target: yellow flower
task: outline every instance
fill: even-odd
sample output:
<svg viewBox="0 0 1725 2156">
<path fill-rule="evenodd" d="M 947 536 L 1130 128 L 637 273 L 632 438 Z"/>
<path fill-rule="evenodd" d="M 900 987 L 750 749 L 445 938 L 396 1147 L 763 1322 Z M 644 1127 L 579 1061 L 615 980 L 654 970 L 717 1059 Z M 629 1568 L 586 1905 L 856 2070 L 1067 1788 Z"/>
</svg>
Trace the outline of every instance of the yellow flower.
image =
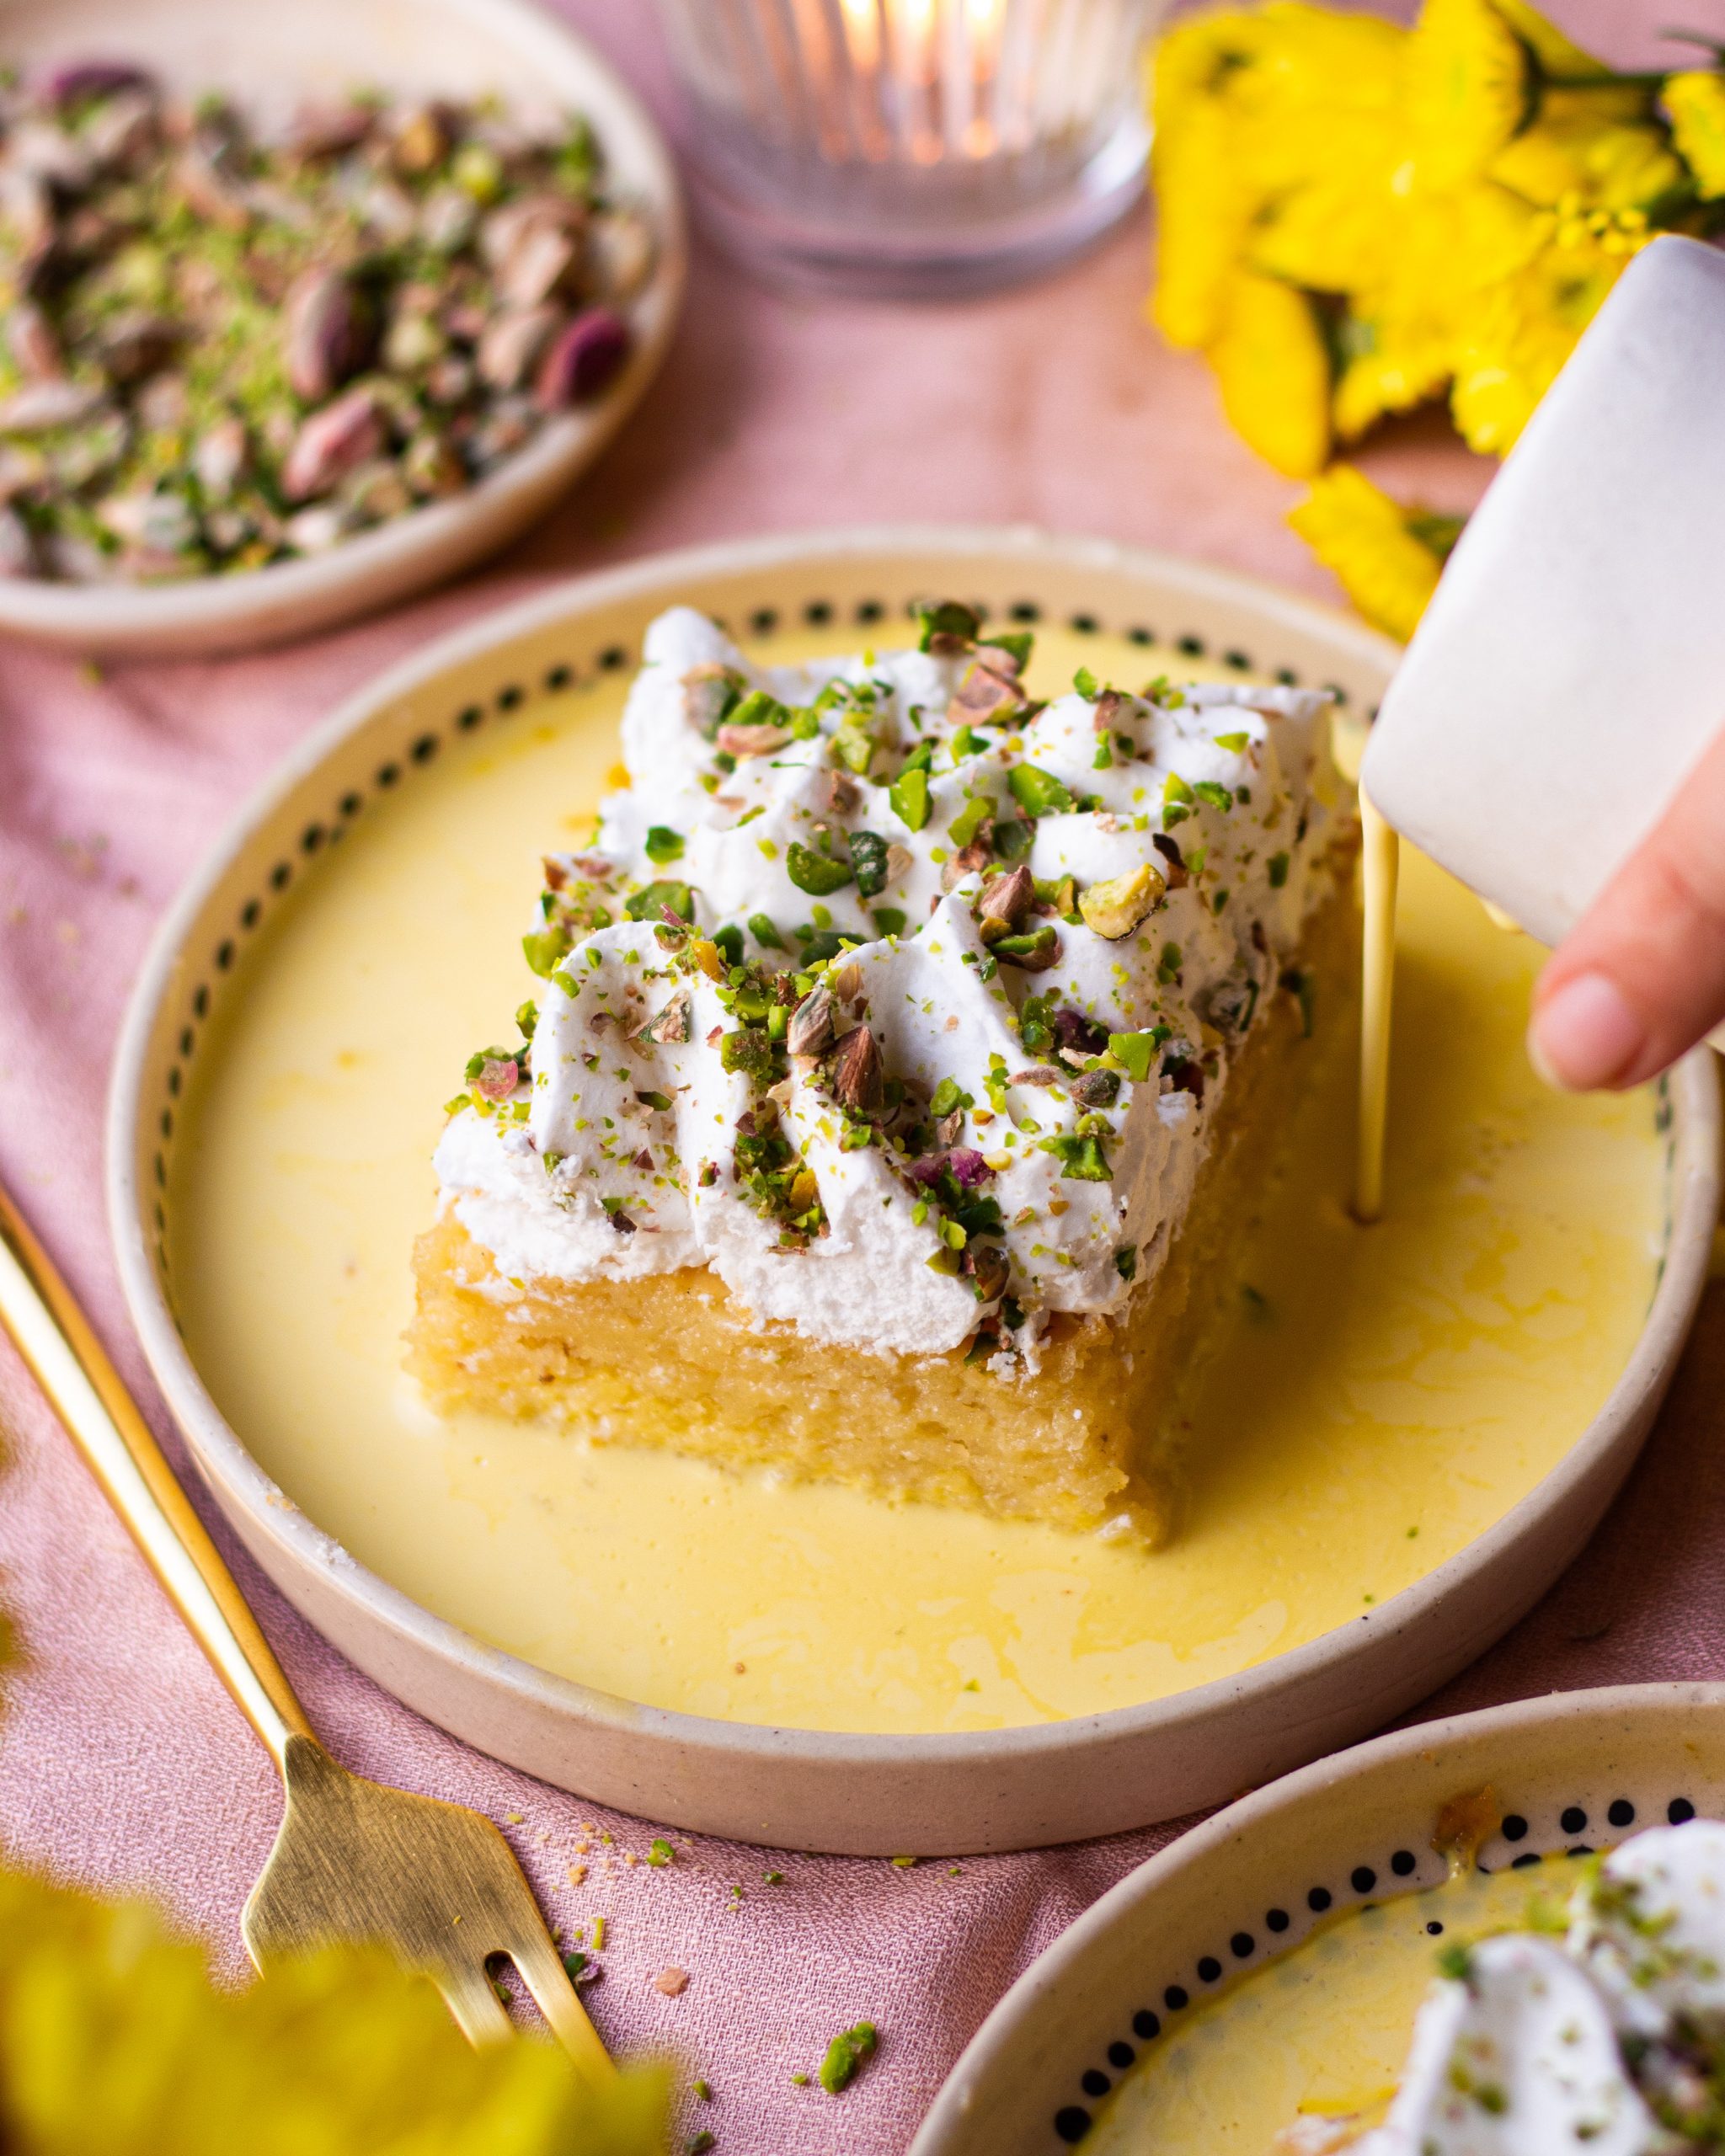
<svg viewBox="0 0 1725 2156">
<path fill-rule="evenodd" d="M 1247 444 L 1279 470 L 1295 476 L 1308 476 L 1322 469 L 1329 451 L 1330 360 L 1316 312 L 1308 295 L 1279 280 L 1242 271 L 1230 285 L 1221 330 L 1208 350 L 1228 419 Z"/>
<path fill-rule="evenodd" d="M 1353 440 L 1380 419 L 1449 392 L 1455 423 L 1476 450 L 1507 451 L 1622 268 L 1658 226 L 1700 226 L 1692 182 L 1644 79 L 1621 77 L 1563 37 L 1528 0 L 1426 0 L 1415 29 L 1294 0 L 1190 19 L 1167 37 L 1155 73 L 1162 266 L 1154 312 L 1171 339 L 1207 351 L 1230 419 L 1248 443 L 1283 472 L 1318 472 L 1334 439 Z M 1725 72 L 1675 77 L 1669 115 L 1699 184 L 1725 196 Z M 1401 515 L 1357 478 L 1333 503 L 1320 490 L 1309 509 L 1315 531 L 1338 510 Z M 1390 558 L 1430 579 L 1429 536 L 1403 517 Z M 1405 575 L 1401 598 L 1374 600 L 1379 617 L 1412 618 Z"/>
<path fill-rule="evenodd" d="M 1725 195 L 1725 76 L 1713 71 L 1690 71 L 1670 76 L 1664 85 L 1663 98 L 1671 120 L 1675 146 L 1690 168 L 1699 192 L 1708 200 Z"/>
<path fill-rule="evenodd" d="M 1413 34 L 1408 58 L 1407 108 L 1413 153 L 1421 180 L 1430 187 L 1455 184 L 1478 174 L 1531 118 L 1536 93 L 1536 77 L 1530 50 L 1488 0 L 1427 0 Z"/>
<path fill-rule="evenodd" d="M 1651 122 L 1626 123 L 1589 111 L 1589 93 L 1548 92 L 1538 120 L 1498 153 L 1489 166 L 1492 177 L 1530 201 L 1551 208 L 1573 196 L 1585 208 L 1618 211 L 1648 208 L 1684 187 L 1686 177 L 1683 165 L 1667 143 L 1663 131 Z"/>
<path fill-rule="evenodd" d="M 1306 500 L 1290 513 L 1288 521 L 1337 577 L 1359 611 L 1375 627 L 1404 641 L 1411 636 L 1437 584 L 1443 563 L 1460 529 L 1460 521 L 1402 507 L 1351 466 L 1338 463 L 1317 478 Z"/>
<path fill-rule="evenodd" d="M 1163 37 L 1153 62 L 1153 172 L 1159 205 L 1159 275 L 1154 317 L 1173 343 L 1202 346 L 1218 334 L 1227 274 L 1244 257 L 1267 274 L 1330 290 L 1336 277 L 1365 274 L 1377 264 L 1385 230 L 1381 201 L 1400 147 L 1401 64 L 1407 33 L 1371 15 L 1339 15 L 1292 0 L 1274 0 L 1263 8 L 1188 18 Z"/>
<path fill-rule="evenodd" d="M 1652 236 L 1645 224 L 1610 220 L 1605 212 L 1567 215 L 1545 214 L 1550 237 L 1525 267 L 1483 294 L 1459 361 L 1451 403 L 1455 423 L 1469 446 L 1480 452 L 1505 455 L 1632 255 Z"/>
<path fill-rule="evenodd" d="M 657 2073 L 628 2073 L 606 2089 L 585 2091 L 551 2046 L 524 2041 L 476 2052 L 466 2044 L 428 1983 L 405 1976 L 381 1955 L 332 1951 L 275 1968 L 266 1981 L 238 1989 L 213 1988 L 200 1948 L 170 1936 L 154 1913 L 136 1903 L 115 1905 L 13 1873 L 0 1873 L 0 2144 L 33 2156 L 655 2156 L 662 2148 L 663 2082 Z"/>
</svg>

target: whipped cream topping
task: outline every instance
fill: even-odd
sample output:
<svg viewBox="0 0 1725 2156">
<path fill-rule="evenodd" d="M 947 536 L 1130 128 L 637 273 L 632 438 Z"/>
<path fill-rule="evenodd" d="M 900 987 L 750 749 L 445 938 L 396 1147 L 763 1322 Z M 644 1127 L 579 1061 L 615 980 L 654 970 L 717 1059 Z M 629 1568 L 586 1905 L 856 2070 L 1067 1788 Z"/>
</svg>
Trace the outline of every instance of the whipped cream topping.
<svg viewBox="0 0 1725 2156">
<path fill-rule="evenodd" d="M 1535 1937 L 1512 1935 L 1487 1940 L 1470 1952 L 1465 1979 L 1442 1981 L 1421 2008 L 1403 2079 L 1383 2124 L 1355 2143 L 1358 2156 L 1574 2156 L 1583 2148 L 1599 2156 L 1638 2156 L 1661 2145 L 1657 2122 L 1625 2072 L 1606 2004 L 1588 1977 L 1558 1946 Z"/>
<path fill-rule="evenodd" d="M 1696 1820 L 1684 1826 L 1650 1829 L 1615 1850 L 1605 1860 L 1594 1892 L 1577 1902 L 1569 1944 L 1609 2000 L 1618 2026 L 1632 2036 L 1658 2036 L 1674 2018 L 1725 2031 L 1725 1825 Z"/>
<path fill-rule="evenodd" d="M 1119 689 L 1079 674 L 1071 693 L 1038 704 L 1021 686 L 1027 637 L 992 641 L 965 608 L 925 611 L 918 647 L 774 669 L 753 668 L 710 619 L 679 607 L 653 623 L 622 724 L 628 787 L 606 798 L 590 848 L 551 859 L 527 954 L 542 985 L 520 1017 L 527 1041 L 475 1055 L 435 1157 L 444 1199 L 496 1262 L 499 1295 L 530 1279 L 620 1280 L 706 1265 L 751 1313 L 825 1342 L 884 1353 L 940 1354 L 975 1338 L 1001 1373 L 1033 1369 L 1051 1314 L 1115 1313 L 1157 1273 L 1187 1205 L 1233 1054 L 1274 995 L 1309 993 L 1296 955 L 1325 854 L 1353 807 L 1331 760 L 1325 693 L 1235 683 Z"/>
<path fill-rule="evenodd" d="M 1361 2156 L 1542 2156 L 1586 2148 L 1594 2156 L 1671 2156 L 1717 2144 L 1725 2084 L 1725 1825 L 1697 1820 L 1643 1832 L 1607 1855 L 1573 1894 L 1566 1940 L 1507 1934 L 1445 1956 L 1454 1972 L 1435 1984 L 1419 2012 L 1407 2068 L 1383 2124 L 1361 2135 L 1329 2142 Z"/>
</svg>

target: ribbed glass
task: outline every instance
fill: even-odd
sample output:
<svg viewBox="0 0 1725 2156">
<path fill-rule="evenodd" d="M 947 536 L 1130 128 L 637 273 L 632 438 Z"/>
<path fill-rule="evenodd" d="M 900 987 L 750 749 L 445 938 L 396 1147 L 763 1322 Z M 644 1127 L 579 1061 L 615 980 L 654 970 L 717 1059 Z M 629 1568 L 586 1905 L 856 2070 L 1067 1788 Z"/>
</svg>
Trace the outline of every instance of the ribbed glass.
<svg viewBox="0 0 1725 2156">
<path fill-rule="evenodd" d="M 1143 156 L 1141 48 L 1160 0 L 660 0 L 691 109 L 692 159 L 724 237 L 788 270 L 867 282 L 871 263 L 884 279 L 975 283 L 1065 251 L 1110 221 L 1135 191 Z"/>
</svg>

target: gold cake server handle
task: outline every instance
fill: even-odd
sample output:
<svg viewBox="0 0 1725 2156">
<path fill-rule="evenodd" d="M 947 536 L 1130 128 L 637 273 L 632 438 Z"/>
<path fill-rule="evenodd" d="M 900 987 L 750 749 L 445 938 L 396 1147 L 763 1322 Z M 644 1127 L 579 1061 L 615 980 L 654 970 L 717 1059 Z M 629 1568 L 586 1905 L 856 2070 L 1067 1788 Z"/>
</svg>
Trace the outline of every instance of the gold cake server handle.
<svg viewBox="0 0 1725 2156">
<path fill-rule="evenodd" d="M 339 1941 L 381 1943 L 438 1985 L 461 2027 L 474 2042 L 507 2037 L 512 2025 L 490 1978 L 494 1960 L 512 1961 L 554 2033 L 584 2075 L 606 2078 L 615 2070 L 573 1987 L 518 1862 L 495 1824 L 475 1812 L 374 1783 L 345 1770 L 321 1747 L 256 1619 L 76 1299 L 3 1188 L 0 1188 L 0 1318 L 165 1591 L 281 1770 L 287 1799 L 282 1829 L 242 1918 L 247 1945 L 260 1969 L 275 1956 Z"/>
</svg>

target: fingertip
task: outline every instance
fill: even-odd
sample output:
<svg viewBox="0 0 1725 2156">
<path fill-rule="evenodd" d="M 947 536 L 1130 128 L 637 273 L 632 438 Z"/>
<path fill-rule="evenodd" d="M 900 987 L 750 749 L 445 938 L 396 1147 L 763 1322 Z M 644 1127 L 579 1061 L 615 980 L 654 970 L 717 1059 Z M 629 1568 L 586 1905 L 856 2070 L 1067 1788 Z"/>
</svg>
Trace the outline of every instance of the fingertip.
<svg viewBox="0 0 1725 2156">
<path fill-rule="evenodd" d="M 1529 1028 L 1526 1048 L 1534 1070 L 1547 1083 L 1562 1091 L 1579 1091 L 1608 1086 L 1622 1081 L 1644 1055 L 1648 1036 L 1644 1022 L 1616 981 L 1602 972 L 1589 971 L 1571 976 L 1538 999 Z"/>
</svg>

